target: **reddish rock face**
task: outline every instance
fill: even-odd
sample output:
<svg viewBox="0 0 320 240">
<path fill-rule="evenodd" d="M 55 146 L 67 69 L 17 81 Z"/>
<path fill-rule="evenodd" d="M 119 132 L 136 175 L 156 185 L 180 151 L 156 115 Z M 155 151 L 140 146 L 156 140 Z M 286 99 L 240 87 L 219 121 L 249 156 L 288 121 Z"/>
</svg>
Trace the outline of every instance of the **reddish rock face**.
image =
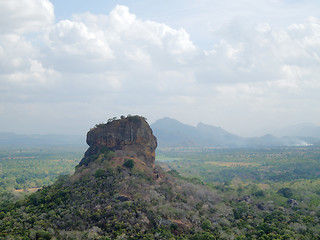
<svg viewBox="0 0 320 240">
<path fill-rule="evenodd" d="M 149 125 L 143 117 L 134 116 L 112 121 L 105 124 L 101 124 L 87 132 L 87 143 L 90 147 L 86 152 L 84 157 L 81 161 L 79 165 L 87 165 L 89 157 L 93 155 L 98 154 L 101 149 L 106 148 L 115 152 L 115 157 L 132 157 L 137 158 L 144 162 L 149 167 L 154 167 L 155 155 L 155 150 L 157 146 L 157 140 L 152 131 Z"/>
</svg>

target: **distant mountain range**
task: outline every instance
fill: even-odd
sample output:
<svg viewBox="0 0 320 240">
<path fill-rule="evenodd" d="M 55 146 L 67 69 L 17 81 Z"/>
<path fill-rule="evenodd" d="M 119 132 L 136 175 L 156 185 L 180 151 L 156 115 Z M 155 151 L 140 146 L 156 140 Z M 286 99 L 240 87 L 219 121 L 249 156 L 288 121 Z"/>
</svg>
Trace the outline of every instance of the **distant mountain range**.
<svg viewBox="0 0 320 240">
<path fill-rule="evenodd" d="M 204 146 L 228 147 L 235 146 L 240 142 L 240 143 L 244 140 L 243 138 L 230 133 L 219 127 L 216 127 L 200 123 L 195 127 L 182 123 L 174 119 L 168 118 L 163 118 L 150 125 L 151 126 L 158 141 L 160 147 L 173 146 L 183 146 L 187 147 Z"/>
<path fill-rule="evenodd" d="M 320 134 L 317 136 L 315 129 L 320 130 L 318 126 L 309 124 L 304 129 L 302 125 L 297 125 L 297 127 L 286 128 L 285 130 L 279 131 L 277 137 L 270 134 L 261 137 L 247 138 L 241 137 L 231 133 L 219 127 L 199 123 L 196 127 L 184 124 L 174 119 L 168 118 L 162 118 L 151 125 L 160 147 L 267 147 L 290 146 L 306 146 L 320 143 Z"/>
<path fill-rule="evenodd" d="M 158 120 L 151 125 L 155 136 L 157 137 L 159 147 L 227 147 L 231 148 L 254 147 L 256 148 L 261 147 L 299 146 L 320 145 L 320 126 L 310 123 L 305 123 L 283 128 L 261 137 L 255 137 L 247 138 L 235 135 L 219 127 L 208 125 L 200 122 L 196 127 L 182 123 L 174 119 L 166 117 Z M 0 133 L 0 147 L 17 146 L 67 146 L 86 147 L 85 135 L 56 135 L 52 134 L 44 135 L 37 134 L 31 135 L 27 135 L 11 133 Z"/>
</svg>

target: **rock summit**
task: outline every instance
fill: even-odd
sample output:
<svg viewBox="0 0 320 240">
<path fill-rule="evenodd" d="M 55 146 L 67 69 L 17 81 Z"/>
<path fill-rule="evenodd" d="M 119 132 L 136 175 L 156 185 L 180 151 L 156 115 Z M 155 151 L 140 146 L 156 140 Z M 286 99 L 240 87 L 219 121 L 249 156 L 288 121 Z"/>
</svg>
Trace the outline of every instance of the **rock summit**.
<svg viewBox="0 0 320 240">
<path fill-rule="evenodd" d="M 87 133 L 87 143 L 89 147 L 79 165 L 80 166 L 86 166 L 97 159 L 101 153 L 105 153 L 107 151 L 111 151 L 115 153 L 110 161 L 117 162 L 117 166 L 121 164 L 126 160 L 131 159 L 135 162 L 148 168 L 154 168 L 155 156 L 155 150 L 157 146 L 157 140 L 145 118 L 140 116 L 130 116 L 119 119 L 114 118 L 108 120 L 107 124 L 98 124 Z"/>
</svg>

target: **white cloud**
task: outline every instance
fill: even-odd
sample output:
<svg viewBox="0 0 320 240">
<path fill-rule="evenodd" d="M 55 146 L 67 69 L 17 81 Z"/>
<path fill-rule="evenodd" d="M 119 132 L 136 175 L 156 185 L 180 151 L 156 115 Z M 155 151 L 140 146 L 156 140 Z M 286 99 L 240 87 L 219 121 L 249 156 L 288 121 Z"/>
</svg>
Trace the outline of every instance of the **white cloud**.
<svg viewBox="0 0 320 240">
<path fill-rule="evenodd" d="M 262 24 L 257 24 L 255 28 L 256 31 L 264 33 L 270 31 L 271 29 L 270 25 L 268 24 L 270 23 L 260 23 Z"/>
<path fill-rule="evenodd" d="M 135 48 L 135 49 L 125 51 L 124 53 L 127 58 L 132 61 L 143 66 L 147 67 L 147 68 L 151 66 L 152 62 L 151 61 L 151 56 L 146 52 L 139 48 Z"/>
<path fill-rule="evenodd" d="M 28 59 L 33 58 L 37 55 L 37 51 L 32 44 L 28 41 L 22 36 L 14 34 L 7 34 L 5 35 L 0 35 L 0 73 L 9 73 L 19 71 L 26 68 L 28 64 Z"/>
<path fill-rule="evenodd" d="M 189 35 L 182 29 L 178 30 L 173 29 L 166 25 L 154 22 L 137 19 L 136 16 L 130 13 L 127 7 L 123 6 L 116 6 L 108 16 L 99 16 L 88 13 L 81 15 L 74 15 L 72 20 L 63 20 L 48 29 L 45 39 L 48 48 L 46 53 L 49 57 L 48 64 L 54 64 L 54 68 L 60 71 L 69 72 L 101 72 L 128 69 L 130 64 L 140 65 L 143 69 L 148 66 L 153 62 L 167 65 L 168 59 L 171 64 L 177 64 L 184 63 L 184 58 L 195 52 L 196 48 L 189 39 Z"/>
<path fill-rule="evenodd" d="M 52 23 L 54 19 L 54 8 L 52 4 L 49 0 L 0 0 L 0 29 L 1 34 L 8 33 L 25 33 L 42 30 L 40 29 Z"/>
<path fill-rule="evenodd" d="M 98 34 L 92 31 L 90 31 L 86 25 L 80 22 L 73 22 L 69 20 L 63 20 L 54 26 L 49 30 L 48 37 L 48 43 L 51 47 L 53 52 L 57 54 L 73 55 L 78 56 L 88 55 L 89 57 L 100 58 L 113 58 L 112 52 L 108 45 L 101 39 L 100 39 Z"/>
<path fill-rule="evenodd" d="M 36 48 L 33 44 L 24 37 L 16 34 L 7 34 L 3 35 L 0 35 L 0 71 L 1 85 L 7 90 L 2 93 L 1 99 L 6 99 L 6 102 L 13 98 L 5 98 L 11 95 L 16 97 L 15 93 L 21 90 L 26 92 L 26 94 L 31 87 L 37 87 L 38 83 L 46 87 L 51 87 L 50 82 L 59 75 L 53 69 L 45 68 L 43 66 L 40 59 L 40 50 Z"/>
<path fill-rule="evenodd" d="M 54 17 L 53 5 L 48 0 L 24 0 L 20 1 L 10 0 L 8 1 L 0 1 L 0 79 L 1 83 L 0 92 L 0 101 L 8 103 L 13 102 L 26 101 L 30 100 L 34 95 L 41 95 L 42 88 L 48 88 L 52 86 L 52 82 L 58 75 L 55 71 L 49 68 L 44 68 L 40 58 L 41 52 L 39 48 L 29 39 L 23 34 L 28 34 L 34 32 L 41 34 L 44 28 L 53 23 Z M 2 112 L 8 109 L 4 104 Z"/>
</svg>

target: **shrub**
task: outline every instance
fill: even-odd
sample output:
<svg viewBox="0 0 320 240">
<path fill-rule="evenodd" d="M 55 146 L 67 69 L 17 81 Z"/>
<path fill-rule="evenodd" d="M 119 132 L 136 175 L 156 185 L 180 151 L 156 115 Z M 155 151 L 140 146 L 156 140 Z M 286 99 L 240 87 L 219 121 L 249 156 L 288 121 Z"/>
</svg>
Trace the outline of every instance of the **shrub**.
<svg viewBox="0 0 320 240">
<path fill-rule="evenodd" d="M 204 220 L 201 224 L 201 228 L 204 230 L 210 230 L 212 228 L 211 223 L 209 220 Z"/>
<path fill-rule="evenodd" d="M 100 169 L 98 169 L 95 173 L 95 175 L 94 173 L 95 178 L 100 178 L 104 175 L 105 171 L 106 170 Z"/>
<path fill-rule="evenodd" d="M 35 238 L 38 239 L 52 239 L 52 236 L 50 232 L 43 230 L 38 230 L 36 233 L 36 234 Z"/>
<path fill-rule="evenodd" d="M 216 239 L 215 236 L 208 232 L 198 232 L 188 238 L 191 240 L 214 240 Z"/>
<path fill-rule="evenodd" d="M 286 198 L 291 198 L 293 194 L 293 192 L 291 188 L 282 188 L 280 189 L 279 189 L 277 193 L 282 196 Z"/>
<path fill-rule="evenodd" d="M 264 197 L 265 195 L 264 191 L 262 190 L 258 190 L 252 194 L 255 196 L 258 197 Z"/>
<path fill-rule="evenodd" d="M 131 169 L 134 167 L 134 163 L 133 159 L 128 159 L 128 161 L 127 159 L 123 165 L 125 167 Z"/>
</svg>

